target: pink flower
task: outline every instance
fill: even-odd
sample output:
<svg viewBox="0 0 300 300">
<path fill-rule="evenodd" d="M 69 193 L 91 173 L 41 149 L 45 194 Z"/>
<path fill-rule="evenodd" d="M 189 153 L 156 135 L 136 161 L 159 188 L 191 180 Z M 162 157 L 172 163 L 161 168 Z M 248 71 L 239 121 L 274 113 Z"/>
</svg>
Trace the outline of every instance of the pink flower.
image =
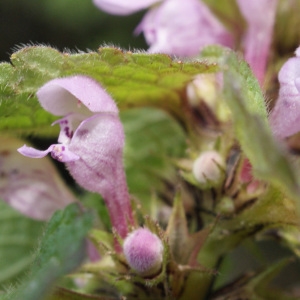
<svg viewBox="0 0 300 300">
<path fill-rule="evenodd" d="M 183 56 L 190 56 L 197 55 L 204 46 L 212 44 L 220 44 L 226 46 L 232 46 L 233 41 L 231 36 L 224 27 L 217 19 L 205 4 L 198 0 L 166 0 L 162 1 L 156 0 L 137 0 L 133 1 L 111 0 L 94 0 L 94 3 L 101 9 L 112 14 L 123 15 L 129 14 L 148 7 L 153 4 L 158 3 L 158 5 L 150 9 L 136 29 L 135 33 L 144 33 L 146 41 L 150 45 L 149 52 L 154 53 L 160 52 L 172 55 Z"/>
<path fill-rule="evenodd" d="M 279 95 L 275 106 L 270 115 L 270 122 L 273 132 L 276 136 L 280 138 L 284 138 L 292 135 L 300 131 L 300 47 L 295 51 L 296 57 L 289 59 L 282 67 L 278 75 L 278 79 L 280 84 Z"/>
<path fill-rule="evenodd" d="M 263 82 L 272 39 L 273 29 L 275 20 L 276 10 L 278 0 L 237 0 L 240 9 L 247 23 L 247 30 L 243 38 L 245 59 L 249 64 L 261 85 Z"/>
<path fill-rule="evenodd" d="M 78 183 L 89 191 L 101 193 L 109 210 L 112 224 L 121 236 L 125 237 L 127 233 L 127 222 L 132 222 L 132 214 L 123 166 L 122 157 L 124 142 L 124 136 L 123 127 L 119 119 L 117 106 L 112 99 L 97 82 L 83 75 L 51 80 L 38 90 L 37 95 L 40 103 L 44 109 L 55 115 L 64 117 L 53 124 L 60 124 L 61 129 L 57 144 L 51 145 L 47 150 L 43 151 L 24 146 L 17 151 L 28 157 L 39 158 L 51 153 L 53 158 L 65 163 L 71 174 Z"/>
<path fill-rule="evenodd" d="M 144 32 L 147 43 L 150 45 L 149 52 L 154 53 L 160 52 L 172 55 L 183 56 L 191 56 L 199 54 L 201 49 L 205 46 L 212 44 L 220 44 L 226 46 L 232 46 L 233 41 L 231 36 L 221 23 L 217 19 L 205 4 L 198 0 L 166 0 L 160 5 L 150 10 L 136 29 L 136 33 Z"/>
<path fill-rule="evenodd" d="M 93 0 L 94 4 L 99 8 L 104 11 L 108 13 L 119 15 L 127 15 L 146 8 L 156 3 L 162 1 L 160 0 L 131 0 L 127 1 L 123 0 Z"/>
<path fill-rule="evenodd" d="M 62 209 L 69 204 L 76 201 L 75 197 L 71 193 L 61 180 L 57 172 L 51 162 L 46 157 L 39 161 L 34 161 L 19 154 L 16 149 L 22 145 L 23 141 L 10 137 L 1 137 L 0 150 L 0 198 L 7 202 L 11 206 L 25 215 L 31 218 L 41 220 L 48 220 L 57 209 Z"/>
</svg>

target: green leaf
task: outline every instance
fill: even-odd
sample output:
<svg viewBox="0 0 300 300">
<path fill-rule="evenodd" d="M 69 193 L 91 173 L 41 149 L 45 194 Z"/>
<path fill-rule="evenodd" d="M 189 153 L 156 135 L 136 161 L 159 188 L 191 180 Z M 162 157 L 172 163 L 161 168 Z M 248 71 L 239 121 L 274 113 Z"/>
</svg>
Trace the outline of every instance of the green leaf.
<svg viewBox="0 0 300 300">
<path fill-rule="evenodd" d="M 32 254 L 34 249 L 37 245 L 37 236 L 39 236 L 45 223 L 36 221 L 23 216 L 18 212 L 14 210 L 4 202 L 0 201 L 0 245 L 0 287 L 6 286 L 10 283 L 16 282 L 33 261 L 33 256 Z"/>
<path fill-rule="evenodd" d="M 201 57 L 207 59 L 212 63 L 217 63 L 224 72 L 224 85 L 225 95 L 229 93 L 227 90 L 231 90 L 238 87 L 237 95 L 236 93 L 235 98 L 239 97 L 244 99 L 226 99 L 227 102 L 233 114 L 234 122 L 236 118 L 242 119 L 245 116 L 240 116 L 236 115 L 239 108 L 234 107 L 236 101 L 240 101 L 247 111 L 251 115 L 255 115 L 260 118 L 264 126 L 268 127 L 268 116 L 265 102 L 262 91 L 256 78 L 253 74 L 247 62 L 242 59 L 234 52 L 228 49 L 217 46 L 210 46 L 205 48 L 201 54 Z M 239 131 L 244 131 L 244 128 L 240 128 Z M 231 76 L 231 78 L 227 77 Z"/>
<path fill-rule="evenodd" d="M 151 192 L 156 191 L 161 191 L 164 187 L 164 181 L 171 182 L 175 175 L 175 169 L 173 165 L 172 158 L 179 157 L 184 154 L 185 146 L 185 136 L 182 129 L 174 119 L 161 110 L 150 108 L 140 108 L 125 111 L 121 113 L 121 119 L 123 123 L 126 136 L 126 141 L 124 153 L 124 157 L 127 180 L 130 192 L 144 201 L 144 208 L 150 205 Z"/>
<path fill-rule="evenodd" d="M 40 133 L 52 135 L 59 130 L 49 126 L 55 118 L 41 108 L 35 96 L 36 90 L 50 79 L 77 74 L 89 75 L 99 81 L 115 99 L 121 109 L 140 106 L 153 106 L 165 109 L 180 119 L 182 115 L 181 96 L 184 91 L 186 83 L 196 74 L 206 72 L 215 72 L 218 67 L 214 64 L 210 64 L 206 62 L 190 62 L 184 63 L 171 59 L 168 55 L 124 52 L 117 48 L 100 48 L 98 52 L 73 54 L 67 53 L 61 53 L 49 47 L 39 46 L 25 47 L 11 56 L 11 65 L 7 63 L 0 64 L 0 86 L 1 112 L 0 131 L 9 131 L 24 133 Z"/>
<path fill-rule="evenodd" d="M 4 299 L 17 300 L 39 300 L 44 298 L 51 290 L 55 282 L 63 275 L 75 269 L 82 261 L 85 256 L 85 237 L 92 224 L 91 214 L 87 212 L 83 213 L 77 204 L 70 204 L 65 210 L 56 212 L 48 224 L 38 250 L 33 264 L 27 280 L 22 283 L 18 288 L 8 293 Z"/>
</svg>

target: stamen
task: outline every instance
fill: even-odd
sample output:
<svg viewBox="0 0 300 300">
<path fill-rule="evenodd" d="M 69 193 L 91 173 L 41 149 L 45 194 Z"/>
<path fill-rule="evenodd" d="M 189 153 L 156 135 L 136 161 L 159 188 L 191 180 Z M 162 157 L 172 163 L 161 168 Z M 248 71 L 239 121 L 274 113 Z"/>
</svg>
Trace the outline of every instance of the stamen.
<svg viewBox="0 0 300 300">
<path fill-rule="evenodd" d="M 65 146 L 55 145 L 52 150 L 51 152 L 51 156 L 55 159 L 62 162 L 63 160 L 63 156 L 62 152 L 66 151 L 65 150 Z"/>
</svg>

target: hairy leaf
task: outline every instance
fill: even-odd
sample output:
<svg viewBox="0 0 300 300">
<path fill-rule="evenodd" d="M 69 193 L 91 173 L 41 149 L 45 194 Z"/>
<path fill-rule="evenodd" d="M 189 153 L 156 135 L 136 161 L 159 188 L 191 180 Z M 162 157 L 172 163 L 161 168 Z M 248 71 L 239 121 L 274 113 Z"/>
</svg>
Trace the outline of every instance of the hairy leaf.
<svg viewBox="0 0 300 300">
<path fill-rule="evenodd" d="M 6 286 L 10 282 L 16 281 L 17 278 L 26 270 L 33 260 L 33 256 L 32 254 L 34 249 L 37 245 L 36 237 L 40 235 L 44 223 L 42 222 L 35 221 L 23 216 L 18 212 L 14 210 L 4 202 L 0 201 L 0 218 L 1 222 L 0 231 L 0 270 L 1 268 L 0 277 L 0 286 Z"/>
<path fill-rule="evenodd" d="M 63 211 L 57 211 L 48 224 L 38 250 L 33 264 L 26 280 L 16 289 L 9 292 L 3 299 L 26 300 L 38 300 L 43 299 L 48 292 L 52 289 L 54 283 L 63 275 L 75 269 L 82 261 L 85 255 L 85 237 L 92 224 L 92 219 L 90 213 L 82 213 L 77 204 L 71 204 Z"/>
<path fill-rule="evenodd" d="M 217 69 L 217 65 L 204 62 L 190 62 L 182 63 L 181 61 L 173 60 L 168 55 L 125 52 L 117 48 L 101 48 L 96 52 L 70 54 L 72 53 L 61 53 L 53 48 L 42 46 L 32 46 L 23 48 L 11 56 L 11 64 L 7 63 L 0 64 L 0 110 L 1 114 L 0 125 L 0 130 L 8 130 L 21 133 L 41 133 L 51 135 L 59 129 L 48 127 L 55 118 L 41 108 L 35 96 L 37 89 L 51 79 L 76 74 L 88 75 L 99 81 L 116 100 L 120 109 L 141 106 L 153 106 L 163 108 L 180 118 L 182 114 L 181 107 L 181 96 L 186 84 L 195 74 L 206 72 L 213 72 Z"/>
<path fill-rule="evenodd" d="M 150 108 L 144 108 L 142 109 L 135 109 L 122 112 L 121 117 L 123 123 L 126 136 L 126 142 L 125 146 L 124 157 L 127 180 L 130 192 L 144 201 L 144 208 L 150 205 L 151 192 L 155 191 L 162 191 L 164 187 L 164 182 L 171 182 L 175 176 L 175 169 L 172 162 L 172 158 L 183 155 L 185 147 L 185 136 L 180 126 L 169 116 L 161 110 Z"/>
</svg>

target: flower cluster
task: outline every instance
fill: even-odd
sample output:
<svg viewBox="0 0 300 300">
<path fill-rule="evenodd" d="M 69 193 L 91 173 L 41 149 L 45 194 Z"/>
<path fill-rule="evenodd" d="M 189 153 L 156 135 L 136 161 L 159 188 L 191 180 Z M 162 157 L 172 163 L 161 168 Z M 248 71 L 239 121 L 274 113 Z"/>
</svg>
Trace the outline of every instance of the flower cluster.
<svg viewBox="0 0 300 300">
<path fill-rule="evenodd" d="M 258 87 L 264 85 L 267 63 L 269 58 L 278 0 L 236 0 L 237 15 L 244 19 L 246 27 L 242 28 L 240 36 L 235 35 L 228 24 L 234 20 L 224 21 L 214 7 L 201 0 L 92 0 L 99 8 L 111 14 L 126 15 L 148 9 L 143 19 L 135 30 L 136 34 L 143 33 L 149 46 L 148 53 L 163 53 L 188 60 L 195 59 L 206 70 L 195 76 L 195 72 L 172 91 L 181 98 L 177 107 L 182 108 L 181 124 L 186 131 L 187 148 L 182 157 L 168 158 L 176 183 L 170 182 L 157 172 L 153 172 L 163 182 L 161 190 L 157 191 L 154 183 L 149 183 L 150 189 L 165 201 L 146 216 L 137 200 L 135 212 L 131 204 L 123 162 L 125 135 L 116 103 L 98 81 L 86 75 L 74 75 L 52 79 L 38 89 L 36 96 L 43 109 L 59 119 L 51 125 L 59 125 L 60 129 L 57 141 L 45 150 L 39 150 L 27 145 L 20 146 L 23 141 L 9 137 L 1 137 L 0 152 L 0 196 L 11 206 L 29 217 L 47 221 L 56 210 L 65 208 L 70 203 L 79 202 L 62 181 L 48 158 L 48 154 L 65 165 L 75 182 L 88 191 L 100 194 L 105 202 L 113 229 L 108 233 L 97 229 L 90 232 L 88 247 L 92 264 L 86 264 L 81 272 L 85 275 L 95 275 L 87 286 L 94 292 L 100 290 L 99 278 L 114 282 L 124 280 L 124 296 L 129 291 L 135 298 L 143 299 L 139 293 L 153 292 L 153 299 L 171 298 L 178 299 L 191 299 L 194 290 L 202 292 L 204 298 L 212 284 L 207 275 L 213 273 L 212 268 L 218 267 L 218 262 L 242 240 L 261 230 L 274 230 L 278 238 L 284 236 L 287 226 L 299 229 L 299 218 L 294 211 L 294 204 L 287 205 L 289 199 L 282 199 L 285 191 L 277 187 L 278 177 L 269 181 L 265 179 L 273 170 L 273 162 L 285 167 L 283 179 L 291 182 L 297 194 L 297 181 L 293 182 L 293 169 L 289 174 L 288 155 L 282 154 L 279 147 L 275 149 L 278 153 L 268 161 L 268 153 L 263 150 L 265 136 L 267 145 L 273 145 L 273 135 L 282 142 L 287 138 L 300 132 L 300 47 L 295 51 L 295 56 L 284 63 L 278 75 L 279 93 L 277 101 L 269 116 L 272 133 L 269 133 L 266 113 L 261 136 L 258 131 L 256 110 L 244 100 L 259 100 L 265 110 L 264 99 Z M 198 60 L 197 56 L 205 46 L 214 44 L 240 50 L 254 73 L 255 78 L 244 64 L 226 48 L 223 52 L 223 58 L 233 58 L 225 67 L 216 59 L 212 64 Z M 248 287 L 254 290 L 252 280 L 240 286 L 230 285 L 232 289 L 248 296 Z M 285 241 L 297 255 L 299 247 L 299 230 L 296 235 Z M 262 167 L 261 178 L 251 170 L 261 171 L 254 163 L 255 151 L 261 151 L 257 159 L 266 160 Z M 261 210 L 269 207 L 270 199 L 278 200 L 278 208 L 273 209 L 267 219 Z M 247 140 L 249 135 L 263 144 L 255 147 Z M 247 95 L 245 88 L 253 89 L 259 96 Z M 234 110 L 228 98 L 229 93 L 239 110 Z M 173 198 L 178 182 L 182 190 Z M 158 217 L 165 207 L 167 217 Z M 246 135 L 239 136 L 238 129 L 246 131 Z M 217 49 L 211 46 L 205 53 Z M 241 112 L 238 117 L 232 115 L 237 111 Z M 59 74 L 75 74 L 74 70 L 69 72 Z M 220 299 L 217 292 L 212 298 Z M 238 80 L 228 84 L 231 78 Z"/>
</svg>

